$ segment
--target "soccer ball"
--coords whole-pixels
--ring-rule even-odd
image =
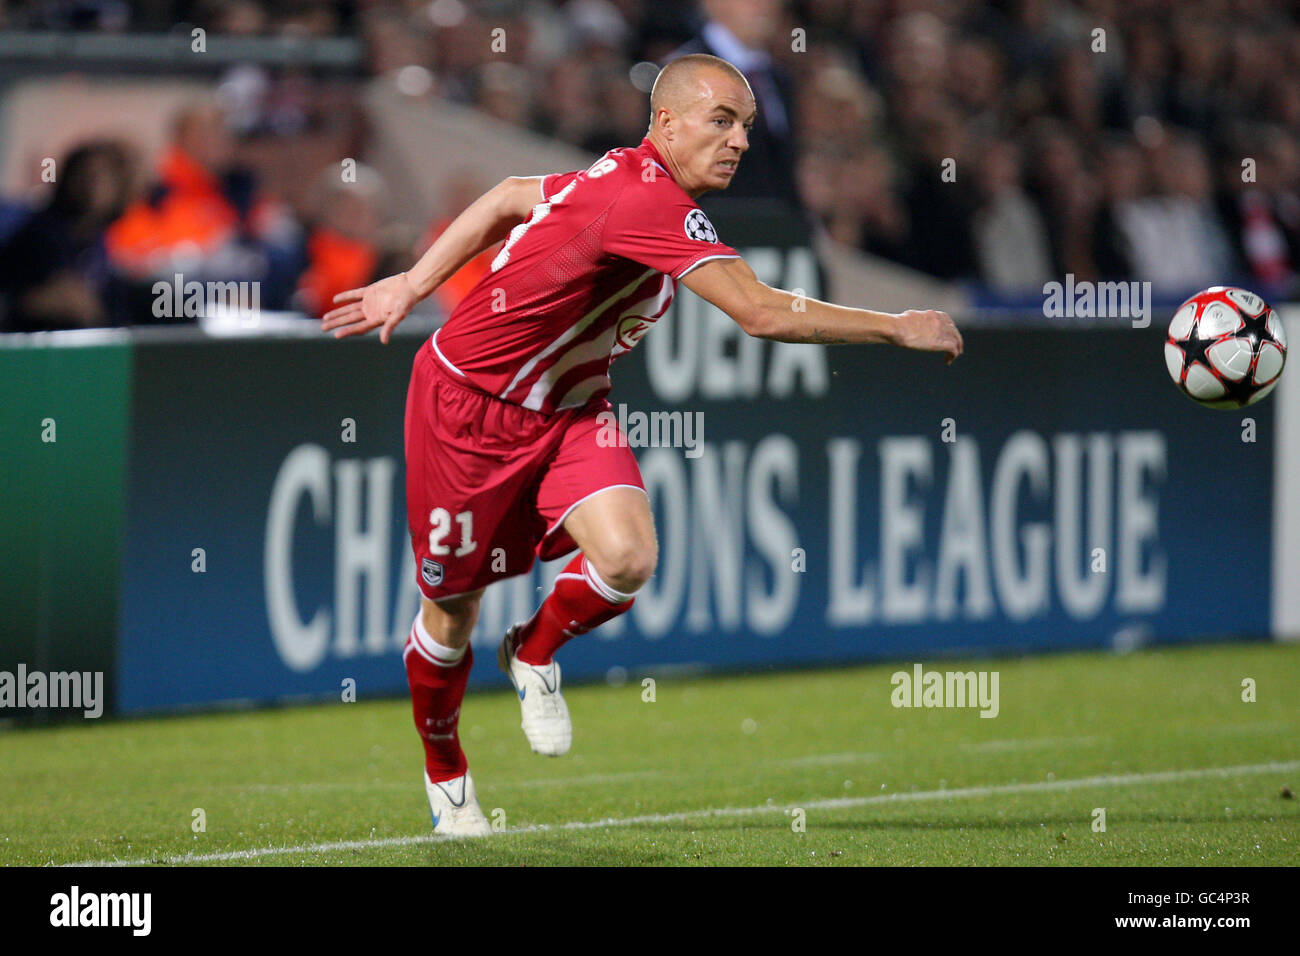
[[[1191,398],[1208,407],[1232,409],[1254,404],[1273,390],[1279,380],[1286,358],[1286,339],[1281,319],[1259,296],[1241,288],[1216,286],[1195,294],[1179,307],[1170,323],[1164,351],[1168,372],[1177,386]]]

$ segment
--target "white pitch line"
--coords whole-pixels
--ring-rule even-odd
[[[1072,737],[1047,737],[1022,739],[992,740],[960,745],[963,751],[974,753],[1005,752],[1012,752],[1035,749],[1044,749],[1065,746],[1090,746],[1103,738],[1095,736],[1076,736]]]
[[[847,809],[886,803],[958,799],[1030,792],[1064,791],[1094,787],[1178,782],[1186,780],[1300,770],[1300,760],[1257,764],[1133,774],[1104,775],[1055,781],[1043,781],[925,791],[900,792],[862,797],[847,797],[745,807],[707,808],[689,811],[522,827],[504,831],[503,835],[601,829],[647,824],[652,825],[685,821],[698,818],[745,816],[786,811],[787,806],[798,806],[805,810]],[[427,834],[416,836],[310,844],[288,847],[270,847],[212,853],[157,856],[131,860],[96,860],[64,865],[69,866],[136,866],[154,863],[173,865],[251,860],[274,856],[386,848],[445,842],[449,838]]]
[[[807,766],[873,762],[884,758],[886,754],[874,752],[847,752],[843,753],[835,753],[819,754],[800,757],[770,760],[769,763],[780,766]]]

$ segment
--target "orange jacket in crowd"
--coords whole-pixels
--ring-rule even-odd
[[[369,243],[344,236],[327,228],[319,228],[312,233],[306,244],[309,264],[299,281],[298,290],[303,310],[319,318],[333,307],[334,296],[341,292],[365,286],[374,280],[379,257],[377,252]]]
[[[239,211],[227,195],[219,178],[174,144],[164,153],[159,170],[159,182],[150,197],[133,203],[107,230],[105,241],[110,261],[121,271],[138,278],[151,276],[167,268],[174,253],[187,247],[201,258],[212,254],[238,236],[241,217]],[[254,236],[259,233],[258,224],[269,211],[264,202],[256,202],[244,222]]]

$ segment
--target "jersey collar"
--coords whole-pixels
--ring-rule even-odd
[[[672,180],[672,176],[667,168],[663,158],[649,138],[650,137],[646,137],[642,140],[640,148],[646,152],[659,168],[663,172]]]

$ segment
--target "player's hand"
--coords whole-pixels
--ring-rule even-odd
[[[964,350],[963,340],[954,322],[947,313],[935,310],[908,310],[899,314],[898,344],[903,347],[921,350],[946,352],[945,364],[951,364]]]
[[[365,287],[339,293],[334,299],[336,307],[322,317],[322,331],[333,331],[335,338],[364,334],[376,328],[380,329],[380,341],[387,345],[392,331],[406,316],[419,298],[406,273],[400,273],[377,281]]]

